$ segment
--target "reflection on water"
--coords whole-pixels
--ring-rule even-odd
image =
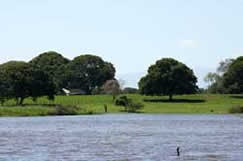
[[[18,118],[0,118],[0,161],[241,161],[243,157],[243,119],[241,116],[225,115],[154,115],[132,114],[130,115],[107,115],[64,117],[40,117]],[[176,148],[179,145],[181,149],[181,157],[176,157]]]

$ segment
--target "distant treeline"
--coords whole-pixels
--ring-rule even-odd
[[[197,79],[192,70],[184,64],[172,58],[164,58],[159,60],[153,65],[149,67],[147,75],[140,79],[139,84],[139,90],[132,88],[125,88],[122,92],[120,83],[115,78],[115,68],[112,63],[104,61],[101,57],[93,55],[83,55],[76,57],[72,60],[67,59],[57,52],[51,51],[40,54],[40,55],[28,62],[18,61],[10,61],[0,65],[0,100],[2,104],[9,99],[15,99],[17,104],[22,104],[25,98],[30,97],[34,100],[41,96],[48,96],[49,99],[54,99],[54,96],[66,90],[76,89],[80,93],[89,95],[94,94],[111,94],[114,96],[123,92],[128,93],[134,93],[139,92],[146,95],[168,95],[171,100],[174,94],[189,94],[201,92],[197,85]],[[243,89],[243,56],[236,59],[227,59],[221,63],[217,73],[209,73],[205,79],[206,81],[210,83],[209,88],[205,91],[213,93],[242,93]]]
[[[115,69],[112,63],[106,62],[101,58],[97,56],[91,55],[82,55],[77,57],[72,60],[67,59],[60,54],[51,50],[50,52],[46,52],[36,57],[29,62],[15,61],[11,61],[0,65],[0,98],[2,103],[8,99],[16,99],[17,104],[22,104],[24,99],[28,97],[35,99],[41,96],[47,96],[51,99],[53,99],[55,94],[59,93],[63,88],[72,89],[78,89],[82,90],[86,94],[92,94],[92,90],[93,91],[100,87],[108,80],[114,79],[115,73]]]
[[[239,94],[243,93],[243,56],[240,56],[239,58],[233,59],[230,58],[220,62],[216,72],[209,72],[205,78],[204,77],[205,82],[207,82],[209,84],[207,89],[203,92],[219,94]]]

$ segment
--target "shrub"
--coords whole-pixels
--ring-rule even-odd
[[[144,105],[140,102],[135,102],[131,101],[129,104],[128,109],[127,108],[128,112],[136,112],[144,107]]]
[[[76,106],[71,105],[69,106],[57,105],[56,108],[56,115],[78,115],[79,114],[79,110],[80,108]]]
[[[115,101],[115,105],[122,106],[128,106],[128,105],[131,100],[132,99],[128,99],[127,96],[122,96],[118,97]]]
[[[115,102],[115,104],[119,106],[123,106],[126,112],[137,112],[137,110],[139,110],[143,108],[145,106],[140,102],[134,102],[132,99],[128,98],[127,97],[127,96],[121,96],[117,98]]]
[[[243,113],[243,106],[239,105],[232,107],[229,112],[232,113]]]

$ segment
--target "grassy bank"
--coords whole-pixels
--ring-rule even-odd
[[[30,98],[25,101],[25,106],[19,107],[14,106],[14,101],[10,101],[5,104],[4,107],[0,107],[0,116],[42,116],[51,115],[88,114],[100,114],[104,113],[104,104],[106,104],[108,108],[108,113],[120,113],[123,108],[119,106],[115,106],[113,102],[111,96],[103,95],[99,95],[95,96],[57,96],[55,101],[50,101],[45,98],[40,98],[37,102],[33,102]],[[168,97],[153,97],[137,95],[128,95],[128,97],[132,99],[143,103],[146,106],[138,112],[145,113],[173,113],[196,114],[225,114],[229,113],[231,108],[239,105],[243,105],[243,96],[239,95],[208,95],[189,95],[175,96],[173,102],[168,102]]]
[[[14,106],[0,107],[0,116],[41,116],[49,116],[68,115],[76,115],[93,114],[93,112],[91,111],[87,111],[87,110],[77,106],[73,106],[67,105],[68,106],[56,105],[27,105],[23,106]]]

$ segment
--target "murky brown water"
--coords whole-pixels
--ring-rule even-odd
[[[70,117],[40,117],[18,118],[0,118],[0,161],[178,161],[243,161],[243,117],[230,115],[145,115],[141,114],[121,115],[113,115],[81,116]],[[181,157],[176,157],[176,147],[181,146]]]

